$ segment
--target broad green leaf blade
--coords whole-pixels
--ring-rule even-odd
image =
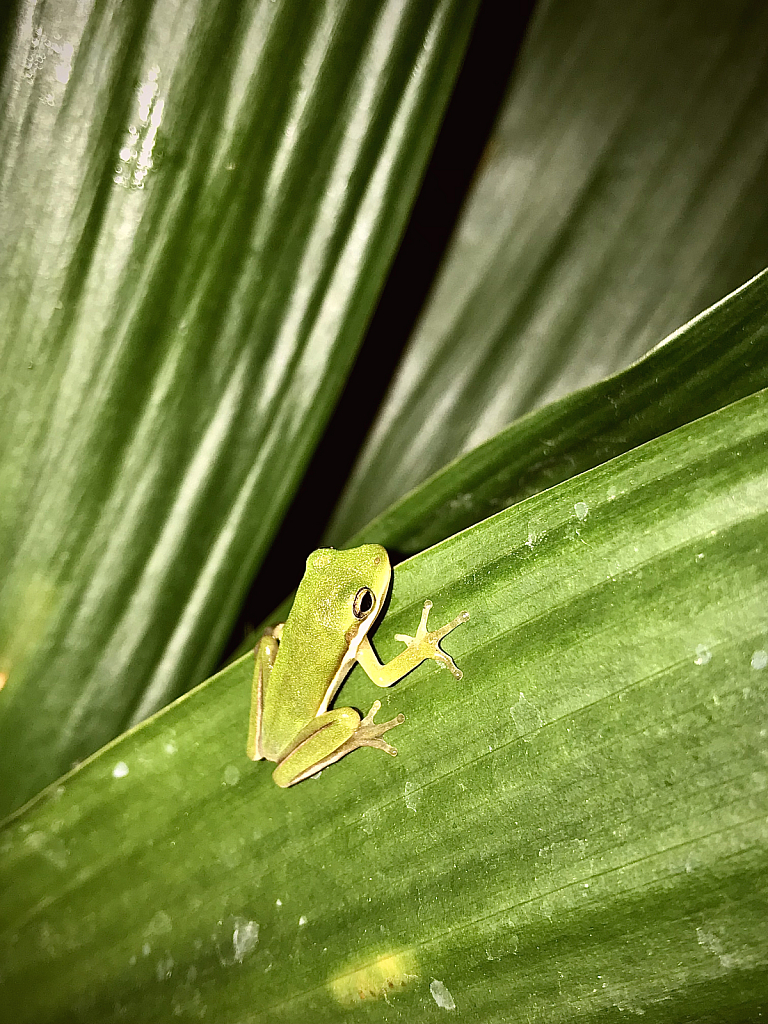
[[[658,0],[640,0],[627,4],[551,2],[538,7],[511,89],[434,292],[381,409],[326,537],[339,544],[433,473],[532,410],[623,369],[668,334],[768,265],[768,6],[750,1],[683,0],[671,6]]]
[[[768,270],[764,272],[680,329],[631,367],[602,382],[576,392],[525,417],[443,468],[341,544],[346,548],[369,542],[381,543],[401,555],[411,555],[527,497],[585,471],[666,432],[768,386]],[[247,636],[230,659],[229,663],[253,648],[260,634],[258,629]],[[284,621],[292,603],[292,594],[270,616],[269,623]]]
[[[0,170],[0,230],[3,234],[0,357],[0,490],[0,671],[7,680],[0,704],[0,805],[13,808],[81,757],[211,672],[251,580],[344,382],[397,242],[464,48],[475,4],[449,0],[421,3],[289,2],[69,2],[24,6],[6,70]]]
[[[399,649],[393,634],[412,628],[427,595],[439,620],[468,607],[473,617],[445,643],[465,672],[462,682],[424,666],[390,692],[383,712],[405,712],[396,761],[375,750],[360,751],[292,790],[277,790],[265,765],[251,766],[243,754],[252,663],[246,658],[100,753],[7,821],[0,840],[0,1019],[11,1022],[209,1019],[224,1021],[440,1021],[454,1004],[457,1020],[486,1022],[655,1020],[711,1022],[755,1020],[764,1009],[768,938],[763,714],[768,683],[768,458],[768,392],[761,392],[511,508],[396,567],[392,604],[374,640],[384,658]],[[344,690],[344,701],[368,708],[373,687],[357,673]]]
[[[453,462],[389,508],[347,542],[345,546],[374,541],[406,554],[417,552],[525,498],[602,463],[649,440],[768,386],[768,274],[767,270],[682,328],[633,366],[607,380],[571,394],[515,422],[493,438]]]

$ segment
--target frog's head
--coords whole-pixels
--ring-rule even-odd
[[[318,611],[328,627],[347,635],[348,642],[365,635],[379,614],[387,593],[391,577],[391,568],[386,550],[378,544],[367,544],[350,550],[320,549],[312,553],[307,560],[307,578],[313,580],[312,589],[317,598]]]

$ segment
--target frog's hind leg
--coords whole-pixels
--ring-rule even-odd
[[[350,708],[342,708],[327,712],[319,716],[300,732],[290,752],[278,765],[272,776],[277,785],[285,788],[312,776],[358,747],[365,746],[377,747],[394,756],[398,751],[382,738],[385,732],[400,724],[405,720],[402,714],[387,722],[379,724],[374,722],[374,717],[382,703],[377,700],[362,721],[358,712]]]
[[[265,757],[262,747],[261,736],[264,695],[277,654],[284,624],[281,623],[266,630],[254,652],[255,664],[252,688],[251,705],[246,753],[249,758],[255,761]]]

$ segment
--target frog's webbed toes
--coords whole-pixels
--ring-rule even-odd
[[[381,707],[381,702],[377,699],[361,722],[352,738],[357,746],[365,745],[381,749],[393,756],[397,755],[397,750],[381,738],[385,732],[405,722],[405,717],[402,713],[387,722],[378,724],[374,722],[374,717]]]
[[[459,625],[468,620],[470,612],[464,611],[444,626],[426,634],[425,640],[431,649],[430,657],[447,670],[459,681],[464,675],[450,655],[446,654],[439,646],[441,640],[449,633]]]
[[[462,678],[463,674],[451,657],[440,648],[440,641],[450,632],[469,618],[469,612],[465,610],[445,625],[430,632],[427,627],[428,616],[433,606],[431,600],[425,600],[419,624],[414,637],[404,634],[396,634],[395,639],[408,645],[414,655],[437,662],[442,667],[447,669],[458,680]]]

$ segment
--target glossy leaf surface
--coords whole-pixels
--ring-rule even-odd
[[[751,1021],[765,1011],[767,801],[762,722],[768,683],[768,634],[765,617],[768,571],[768,393],[761,392],[509,509],[397,567],[391,605],[374,641],[383,658],[399,649],[393,634],[413,628],[424,597],[432,597],[439,620],[468,607],[473,617],[444,644],[465,672],[460,684],[439,669],[422,667],[387,694],[384,713],[404,711],[396,761],[364,749],[290,791],[276,789],[264,764],[252,766],[243,755],[252,661],[244,660],[111,745],[7,822],[0,837],[0,1019],[11,1022],[207,1019],[277,1022],[443,1020],[449,1008],[463,1021],[622,1021],[631,1016],[668,1022]],[[374,688],[356,672],[340,697],[367,709]]]
[[[326,535],[329,543],[340,544],[446,464],[489,439],[520,416],[627,367],[661,339],[768,266],[768,6],[747,0],[725,5],[718,0],[638,0],[619,4],[598,0],[583,4],[555,0],[539,5],[498,122],[432,296],[406,352]]]
[[[768,387],[768,270],[694,319],[633,366],[611,378],[574,393],[519,420],[482,445],[453,462],[388,509],[344,545],[375,541],[406,555],[421,550],[531,495],[587,470],[664,433],[763,388]]]
[[[0,444],[0,674],[7,680],[0,704],[0,807],[15,807],[72,764],[209,673],[345,379],[401,232],[463,51],[475,3],[438,0],[418,4],[249,0],[128,2],[21,4],[18,31],[7,57],[0,143],[0,406],[4,412]]]

